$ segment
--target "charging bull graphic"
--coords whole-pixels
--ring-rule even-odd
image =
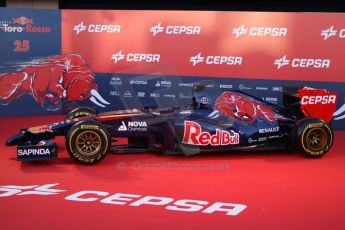
[[[95,104],[101,107],[104,107],[109,104],[98,92],[98,87],[95,81],[93,73],[91,69],[81,56],[76,54],[68,54],[62,55],[53,56],[43,59],[34,60],[29,64],[13,73],[6,73],[0,74],[0,103],[6,105],[16,100],[23,95],[28,94],[32,95],[33,99],[40,105],[45,108],[52,105],[57,105],[63,101],[71,102],[74,101],[83,101],[88,99]]]
[[[269,122],[274,122],[276,119],[275,114],[273,110],[267,106],[251,99],[243,96],[240,94],[232,92],[225,92],[217,98],[215,104],[215,108],[225,115],[239,119],[241,121],[250,123],[254,121],[258,118],[262,118]]]

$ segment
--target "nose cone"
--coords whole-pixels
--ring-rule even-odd
[[[29,132],[28,131],[24,131],[14,135],[7,140],[6,143],[7,146],[11,146],[16,145],[21,142],[25,142],[29,140],[29,134],[28,136]]]

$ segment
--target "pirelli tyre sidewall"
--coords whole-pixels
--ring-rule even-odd
[[[80,117],[88,116],[89,115],[96,114],[96,111],[90,108],[86,107],[79,107],[77,108],[76,108],[70,111],[65,117],[65,119],[72,119]]]
[[[326,154],[330,149],[333,143],[333,131],[327,123],[320,119],[312,118],[304,119],[297,123],[297,139],[298,145],[301,151],[307,156],[313,158],[318,158]]]
[[[71,157],[73,159],[83,164],[94,164],[102,160],[106,156],[108,152],[110,147],[111,141],[110,135],[107,129],[103,125],[96,121],[82,121],[72,126],[68,133],[66,137],[66,146],[67,150]]]

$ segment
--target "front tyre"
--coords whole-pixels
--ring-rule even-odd
[[[100,161],[105,157],[108,152],[110,147],[111,141],[110,135],[107,129],[101,124],[95,121],[82,121],[72,126],[68,133],[66,137],[66,147],[69,154],[71,158],[83,164],[94,164]]]
[[[331,129],[327,123],[319,119],[306,119],[299,124],[298,129],[297,135],[297,139],[298,145],[301,151],[307,156],[313,158],[318,158],[324,155],[328,152],[331,147],[333,143],[333,133]]]

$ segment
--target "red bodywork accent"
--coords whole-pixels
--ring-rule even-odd
[[[258,118],[264,119],[270,122],[276,121],[275,113],[270,107],[242,95],[234,92],[225,92],[216,99],[215,105],[215,109],[219,110],[223,114],[237,119],[241,121],[250,123],[254,121]]]
[[[300,99],[300,106],[301,110],[306,117],[312,117],[319,118],[329,123],[333,116],[333,114],[336,108],[336,92],[329,92],[325,90],[321,89],[316,89],[304,87],[298,91],[298,96]]]

